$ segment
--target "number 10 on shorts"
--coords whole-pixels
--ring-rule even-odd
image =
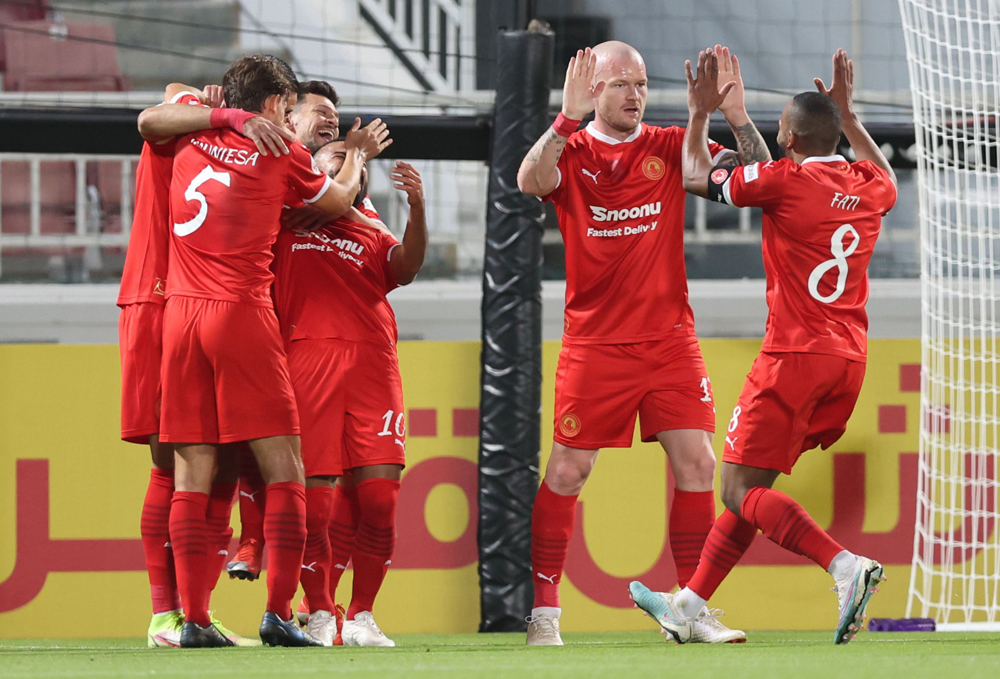
[[[377,434],[379,436],[392,436],[403,437],[405,433],[404,411],[397,414],[394,410],[388,410],[382,417],[384,424],[382,431]]]

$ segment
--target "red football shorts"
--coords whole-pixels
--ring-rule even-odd
[[[161,439],[166,442],[221,444],[267,437],[299,434],[299,422],[277,321],[272,308],[232,302],[172,296],[167,302],[164,318],[163,345]]]
[[[776,470],[788,475],[802,453],[818,446],[827,449],[842,436],[860,393],[865,373],[865,363],[830,355],[802,353],[764,353],[757,357],[747,378],[727,429],[723,457],[723,461],[752,467]]]
[[[405,464],[405,416],[398,360],[394,349],[373,344],[332,339],[294,340],[289,347],[288,361],[301,421],[302,455],[306,476],[340,476],[345,470],[381,464]]]
[[[589,449],[631,446],[638,413],[642,440],[646,442],[654,441],[658,432],[682,429],[698,429],[715,432],[715,411],[711,386],[697,340],[693,335],[640,343],[611,345],[586,345],[564,344],[560,353],[556,375],[554,440],[572,448]]]
[[[161,386],[160,376],[162,352],[163,305],[148,302],[125,305],[121,311],[119,321],[119,341],[122,380],[121,395],[121,439],[133,443],[148,444],[150,436],[159,433]]]

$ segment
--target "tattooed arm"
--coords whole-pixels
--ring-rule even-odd
[[[519,169],[517,180],[519,189],[526,194],[538,196],[545,196],[552,192],[558,185],[557,165],[568,138],[560,135],[550,126],[530,150],[524,159]]]
[[[559,180],[557,165],[568,138],[551,126],[530,150],[522,162],[517,177],[518,187],[526,195],[546,196],[557,188]],[[604,88],[604,83],[593,83],[596,66],[596,56],[589,47],[576,53],[568,65],[563,92],[562,116],[577,122],[594,110],[594,100]]]
[[[737,142],[738,153],[726,156],[719,164],[728,165],[743,165],[772,160],[770,153],[762,137],[750,119],[745,108],[745,92],[739,62],[735,54],[731,54],[728,47],[716,45],[714,51],[719,63],[719,76],[718,83],[720,87],[729,82],[734,83],[719,108],[728,122]]]

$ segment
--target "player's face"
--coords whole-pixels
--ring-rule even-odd
[[[325,151],[316,158],[317,167],[331,178],[335,178],[342,168],[346,159],[346,143],[342,142],[336,142],[325,147]],[[353,202],[355,206],[368,194],[368,180],[367,165],[363,165],[361,172],[360,184],[358,193]]]
[[[301,98],[296,106],[291,118],[296,136],[312,153],[322,146],[336,139],[339,135],[339,115],[334,105],[328,98],[315,94],[307,93]]]
[[[612,57],[601,65],[595,76],[595,83],[606,82],[605,88],[595,102],[596,115],[614,129],[623,132],[630,132],[636,129],[643,117],[647,99],[647,81],[645,65],[640,59],[625,57]]]

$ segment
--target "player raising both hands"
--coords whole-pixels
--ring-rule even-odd
[[[646,68],[640,53],[625,43],[612,41],[578,52],[568,65],[561,114],[524,158],[517,177],[520,190],[554,202],[566,250],[567,276],[564,336],[556,375],[554,444],[532,514],[532,568],[535,596],[526,642],[532,645],[561,645],[559,585],[574,524],[577,498],[593,468],[600,448],[631,446],[638,413],[643,442],[658,441],[666,451],[677,488],[670,510],[669,535],[679,582],[683,586],[692,575],[715,516],[713,435],[716,417],[711,388],[696,336],[688,296],[683,249],[684,203],[681,169],[682,129],[653,127],[642,123],[647,97]],[[733,164],[770,159],[762,139],[745,113],[739,63],[721,46],[731,90],[722,107],[739,141],[739,156],[714,143],[711,148],[715,162]],[[744,633],[723,628],[705,609],[698,632],[713,641],[742,640]],[[596,118],[579,132],[579,122],[593,110]]]
[[[824,532],[797,502],[771,487],[781,473],[789,474],[801,453],[816,447],[830,448],[843,434],[864,380],[867,350],[868,267],[883,217],[896,202],[896,179],[887,160],[860,123],[852,107],[853,65],[842,49],[833,56],[834,74],[830,89],[817,77],[817,91],[796,95],[782,112],[777,139],[787,158],[735,168],[712,166],[707,135],[709,119],[723,99],[716,54],[701,52],[696,77],[687,63],[690,118],[684,145],[684,181],[687,191],[738,207],[759,206],[764,211],[762,238],[769,313],[762,350],[754,363],[728,425],[722,473],[722,498],[726,508],[708,537],[697,572],[677,595],[652,592],[636,581],[629,586],[634,600],[680,642],[691,641],[692,620],[749,546],[759,530],[783,548],[809,558],[832,574],[840,611],[833,643],[848,643],[861,627],[867,602],[884,576],[878,561],[851,553]],[[859,160],[851,163],[835,153],[843,131]]]

